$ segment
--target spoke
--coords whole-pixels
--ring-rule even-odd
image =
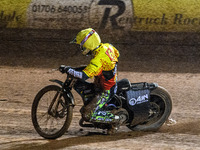
[[[43,116],[44,118],[47,114],[48,116],[48,113],[44,113],[43,115],[39,116],[37,120],[38,120],[38,123],[42,118],[43,120]]]
[[[55,90],[53,90],[45,93],[41,98],[38,105],[37,112],[37,121],[40,128],[42,132],[43,132],[50,135],[54,134],[60,130],[63,126],[65,122],[66,118],[65,116],[67,113],[67,108],[65,104],[65,101],[61,98],[64,98],[61,96],[60,95],[58,100],[58,96],[60,92]],[[51,109],[56,109],[55,110],[55,116],[57,117],[54,117],[48,113],[49,108],[53,106],[53,105],[56,107]],[[54,104],[54,102],[57,101],[57,104]],[[53,104],[52,102],[53,100]],[[51,104],[52,106],[50,106]],[[53,110],[49,110],[51,111]]]

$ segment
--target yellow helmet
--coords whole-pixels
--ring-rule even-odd
[[[83,55],[87,55],[90,51],[92,51],[98,47],[100,45],[101,41],[101,40],[98,34],[94,29],[90,28],[86,29],[85,29],[79,32],[76,37],[73,41],[73,43],[80,44],[81,50],[83,51],[82,53]]]

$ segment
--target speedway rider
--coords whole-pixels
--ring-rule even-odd
[[[90,28],[82,30],[78,33],[76,37],[72,42],[80,45],[81,51],[82,49],[82,54],[85,55],[91,54],[93,57],[88,65],[81,71],[77,71],[73,69],[70,67],[63,65],[60,66],[59,70],[63,73],[67,73],[83,80],[87,80],[88,78],[92,78],[94,77],[100,81],[100,84],[102,91],[92,112],[90,116],[90,120],[89,121],[93,122],[108,123],[119,122],[119,116],[114,115],[110,111],[106,111],[104,110],[105,106],[111,99],[116,92],[117,88],[116,84],[117,72],[116,74],[117,69],[117,65],[119,54],[118,50],[110,44],[108,43],[101,43],[101,40],[98,34],[94,29]],[[116,128],[114,129],[117,130],[116,126],[112,128]]]

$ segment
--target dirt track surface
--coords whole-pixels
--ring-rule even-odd
[[[164,124],[158,132],[133,132],[125,127],[121,127],[117,134],[112,136],[105,135],[104,131],[95,129],[81,128],[78,124],[80,117],[79,109],[80,109],[82,103],[80,97],[73,91],[78,105],[75,107],[74,111],[73,120],[67,133],[57,140],[45,140],[38,135],[34,129],[31,120],[31,107],[34,97],[39,90],[45,86],[51,84],[53,84],[47,80],[54,78],[64,80],[66,77],[58,72],[51,72],[51,69],[21,68],[1,66],[0,69],[0,80],[1,78],[0,87],[0,149],[11,149],[15,150],[20,149],[34,150],[45,149],[52,149],[73,150],[77,149],[94,150],[98,150],[106,148],[116,150],[127,149],[162,149],[166,150],[171,149],[175,150],[200,149],[200,93],[199,95],[200,87],[200,73],[146,73],[124,72],[119,72],[119,79],[127,78],[132,82],[140,82],[144,81],[149,82],[156,82],[167,89],[171,94],[173,101],[173,109],[171,117],[178,122],[174,125],[170,125]]]

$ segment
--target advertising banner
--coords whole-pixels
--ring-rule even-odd
[[[153,31],[170,32],[200,32],[200,0],[130,0],[0,0],[0,28],[11,28],[56,29],[81,29],[89,27],[96,29],[118,29],[128,31]]]
[[[177,31],[185,32],[190,31],[188,32],[193,32],[200,31],[200,0],[133,0],[134,8],[134,15],[132,19],[133,23],[132,30],[141,31],[158,31],[179,32]]]

